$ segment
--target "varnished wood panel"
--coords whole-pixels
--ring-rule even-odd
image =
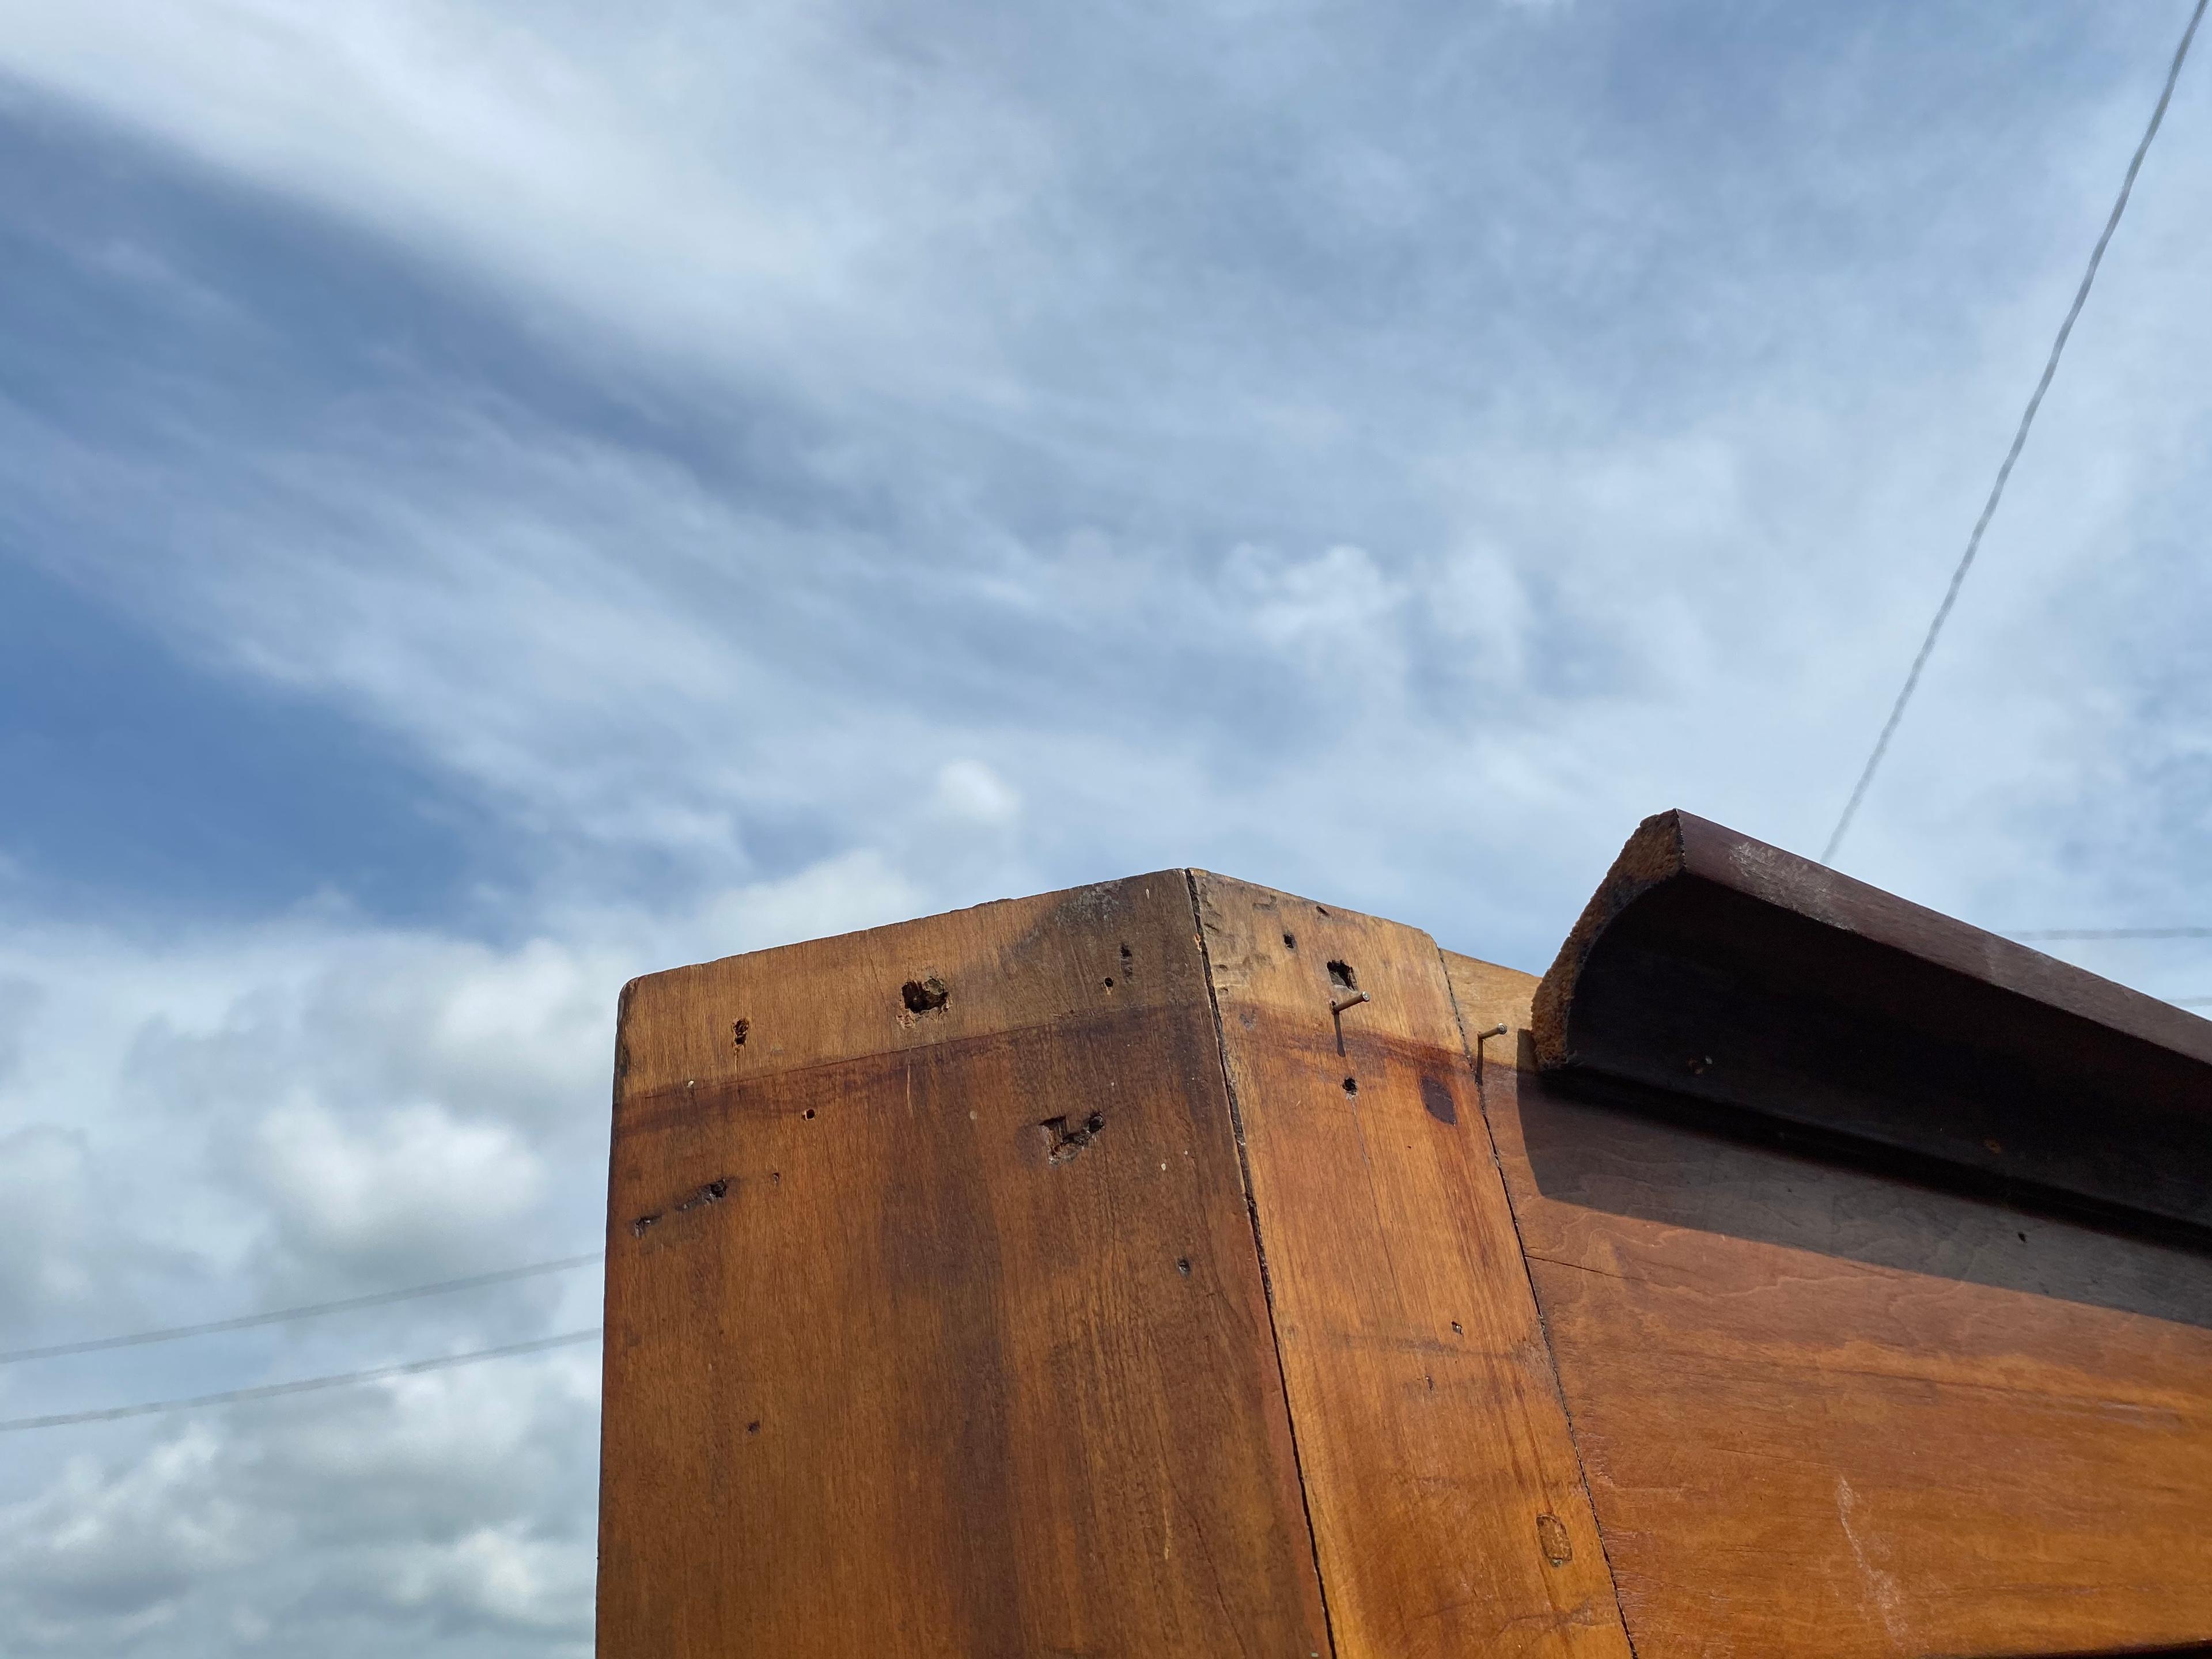
[[[2136,1652],[2212,1639],[2212,1263],[2202,1255],[1563,1097],[1523,1069],[1531,976],[1447,957],[1469,1024],[1514,1028],[1488,1045],[1483,1091],[1632,1636],[1640,1659],[1701,1656],[2024,1656]]]
[[[1438,953],[1425,933],[1212,876],[1198,876],[1200,907],[1281,1355],[1337,1651],[1345,1659],[1419,1659],[1419,1656],[1623,1656],[1628,1652]],[[1367,999],[1332,1015],[1357,990]]]
[[[611,1659],[726,1659],[734,1655],[1323,1655],[1326,1630],[1185,877],[1176,872],[727,960],[639,981],[624,994],[612,1164],[599,1651]]]

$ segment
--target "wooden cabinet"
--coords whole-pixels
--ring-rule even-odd
[[[2157,1231],[2006,1196],[1655,1107],[1540,1061],[1533,977],[1441,951],[1417,930],[1206,874],[1178,870],[652,975],[624,991],[617,1060],[610,1219],[599,1651],[609,1659],[745,1655],[1207,1656],[2053,1655],[2167,1649],[2212,1636],[2212,1258],[2172,1216]]]

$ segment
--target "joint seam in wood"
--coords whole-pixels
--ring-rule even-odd
[[[1212,1018],[1216,1050],[1237,1158],[1238,1169],[1267,1312],[1270,1340],[1277,1360],[1278,1379],[1313,1563],[1315,1578],[1324,1622],[1324,1636],[1333,1659],[1338,1651],[1329,1607],[1328,1583],[1321,1563],[1319,1534],[1314,1521],[1279,1333],[1276,1327],[1274,1295],[1253,1185],[1242,1112],[1228,1060],[1227,1039],[1216,988],[1197,871],[1185,871],[1208,1007]]]

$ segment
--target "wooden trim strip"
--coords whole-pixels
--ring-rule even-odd
[[[1602,1089],[1668,1110],[1692,1106],[1846,1150],[1900,1155],[1931,1175],[2118,1218],[2212,1231],[2212,1023],[1723,827],[1677,811],[1647,819],[1625,846],[1534,994],[1532,1021],[1537,1062],[1553,1081]]]

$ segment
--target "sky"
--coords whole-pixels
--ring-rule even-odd
[[[1197,0],[1170,6],[404,0],[0,0],[0,1347],[18,1348],[376,1291],[593,1250],[601,1240],[614,997],[636,973],[1013,895],[1193,864],[1425,927],[1446,946],[1538,972],[1637,820],[1677,805],[1809,855],[1826,842],[1982,502],[2166,70],[2185,0],[1992,5]],[[1852,874],[1992,929],[2212,926],[2212,63],[2191,62],[1960,606],[1838,862]],[[587,1345],[297,1397],[0,1437],[0,1630],[15,1656],[580,1656],[591,1646],[598,1358]],[[0,1419],[161,1400],[518,1343],[597,1322],[588,1269],[192,1341],[0,1365]],[[2053,945],[2154,996],[2212,997],[2212,939]]]

